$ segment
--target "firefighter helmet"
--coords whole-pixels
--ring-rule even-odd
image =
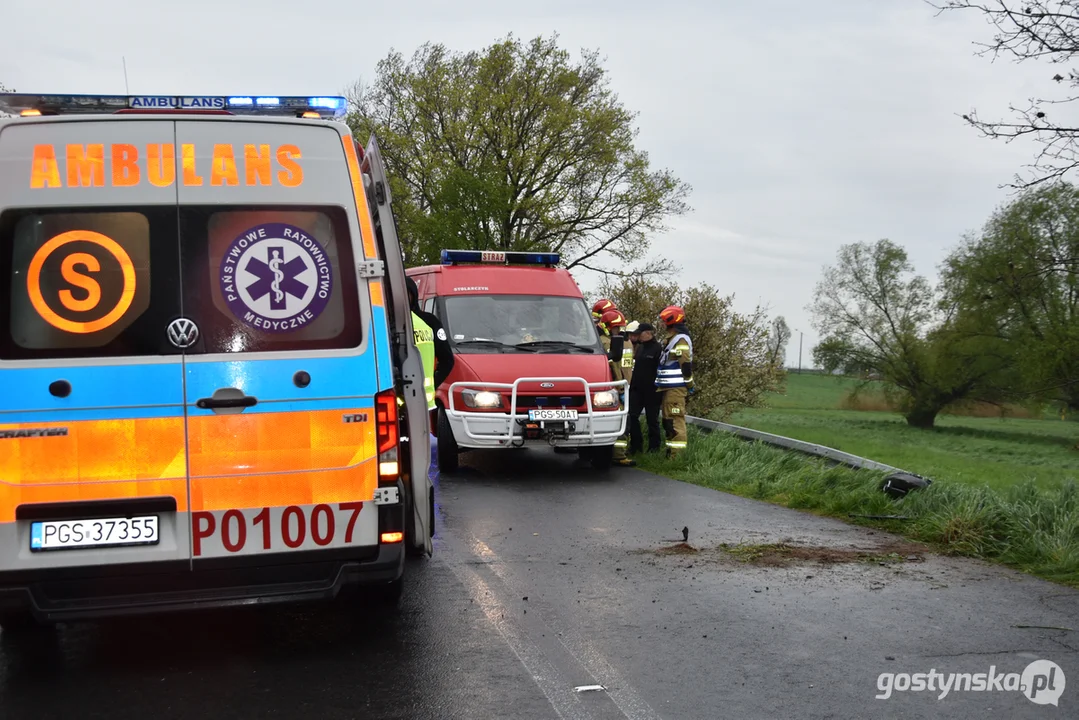
[[[661,311],[659,317],[667,327],[677,324],[685,322],[686,318],[683,308],[672,305],[665,308]]]
[[[623,314],[618,309],[612,309],[604,312],[600,319],[601,324],[610,331],[616,328],[625,327],[627,323]]]
[[[614,302],[606,298],[600,298],[592,307],[592,315],[597,321],[600,320],[604,313],[610,310],[618,310]]]

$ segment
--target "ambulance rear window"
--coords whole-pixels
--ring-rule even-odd
[[[20,359],[164,355],[180,352],[167,339],[165,328],[180,312],[180,276],[175,270],[177,261],[176,207],[138,209],[118,208],[24,210],[4,212],[0,217],[0,296],[8,307],[0,313],[0,359]],[[174,272],[158,271],[172,266]]]
[[[352,348],[361,342],[361,326],[354,261],[345,211],[339,208],[184,206],[180,208],[180,240],[183,271],[183,301],[185,314],[197,322],[203,339],[196,352],[219,353]]]

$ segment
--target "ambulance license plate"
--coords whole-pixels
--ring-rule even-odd
[[[102,518],[74,520],[33,522],[31,526],[30,551],[58,550],[97,547],[159,544],[159,516],[153,515],[128,518]]]
[[[557,421],[578,420],[578,411],[575,409],[529,409],[529,420],[534,421]]]

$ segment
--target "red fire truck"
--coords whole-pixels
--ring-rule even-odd
[[[582,292],[568,270],[559,267],[558,253],[467,251],[442,250],[441,264],[407,269],[417,284],[421,306],[442,321],[456,357],[453,372],[437,390],[437,412],[432,414],[432,432],[437,435],[439,468],[449,473],[456,469],[461,450],[535,445],[574,448],[598,470],[609,468],[614,441],[625,432],[628,410],[628,384],[614,379]]]

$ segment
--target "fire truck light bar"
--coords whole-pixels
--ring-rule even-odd
[[[326,120],[343,118],[346,114],[347,102],[343,96],[156,96],[76,95],[71,94],[55,95],[12,93],[0,93],[0,111],[23,116],[113,113],[126,110],[167,111],[222,111],[239,115],[318,118]]]
[[[543,265],[551,268],[560,262],[560,255],[556,253],[534,252],[494,251],[450,250],[443,249],[441,255],[441,261],[443,265],[451,265],[475,263],[486,264],[519,265]]]

